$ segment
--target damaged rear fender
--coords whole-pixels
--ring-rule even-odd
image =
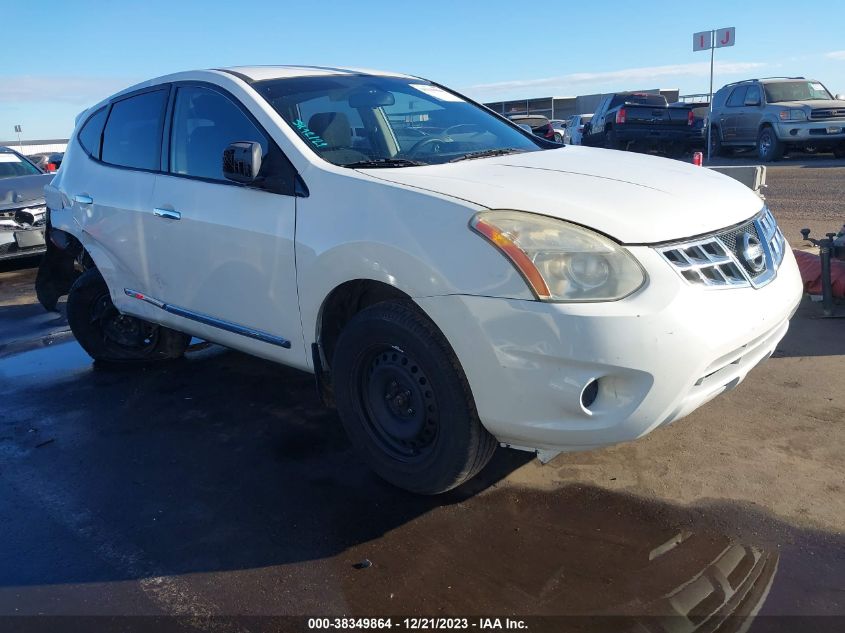
[[[35,286],[37,299],[47,311],[55,311],[59,299],[68,293],[75,280],[79,277],[85,268],[93,265],[91,259],[79,241],[72,235],[63,231],[47,226],[46,245],[47,249],[41,261],[36,278]]]

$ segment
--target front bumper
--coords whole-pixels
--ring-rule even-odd
[[[686,415],[719,394],[736,386],[756,364],[770,356],[784,335],[802,294],[802,284],[793,255],[788,249],[775,279],[763,288],[706,289],[685,283],[649,246],[629,248],[649,272],[649,284],[634,296],[615,302],[584,304],[558,304],[462,295],[418,298],[417,302],[440,327],[452,345],[466,373],[482,423],[501,442],[515,447],[551,451],[583,450],[634,439]],[[593,379],[599,380],[598,396],[589,408],[582,407],[581,394]]]
[[[836,144],[845,140],[845,120],[837,119],[824,121],[779,122],[776,126],[777,135],[781,141],[789,143],[799,143]]]

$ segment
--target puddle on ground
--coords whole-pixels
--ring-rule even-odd
[[[0,378],[29,378],[48,377],[53,378],[58,376],[91,370],[93,361],[74,339],[66,342],[55,343],[42,347],[25,351],[0,359]]]

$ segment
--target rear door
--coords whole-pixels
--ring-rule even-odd
[[[160,167],[162,129],[170,87],[164,85],[123,96],[93,116],[80,134],[80,140],[89,146],[83,147],[91,160],[80,156],[79,167],[62,174],[62,188],[71,202],[74,220],[82,229],[82,241],[95,259],[102,274],[114,295],[118,295],[124,287],[147,288],[152,270],[144,248],[143,217],[149,210],[156,174]],[[115,296],[116,304],[120,305],[120,296]]]
[[[211,84],[178,84],[173,91],[168,140],[163,157],[164,173],[157,177],[144,225],[147,260],[155,264],[148,291],[153,299],[168,306],[167,317],[177,329],[257,355],[302,367],[306,365],[297,294],[294,248],[296,207],[295,188],[296,174],[284,155],[243,105],[223,90]],[[245,186],[225,179],[222,172],[223,152],[229,144],[241,141],[259,142],[262,149],[261,186]]]

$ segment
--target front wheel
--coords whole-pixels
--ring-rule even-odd
[[[465,375],[449,344],[436,326],[408,302],[383,302],[366,308],[354,316],[340,334],[332,365],[337,406],[343,425],[354,446],[374,471],[393,485],[419,494],[437,494],[458,486],[478,473],[490,459],[496,447],[496,441],[481,424]]]
[[[67,320],[74,335],[81,346],[95,361],[116,362],[147,362],[174,359],[182,356],[190,341],[188,335],[118,312],[111,300],[109,291],[105,281],[97,269],[89,269],[75,281],[68,294],[67,307]]]
[[[763,162],[770,162],[779,160],[784,155],[784,145],[777,137],[772,127],[766,126],[759,132],[757,147],[759,159]]]

